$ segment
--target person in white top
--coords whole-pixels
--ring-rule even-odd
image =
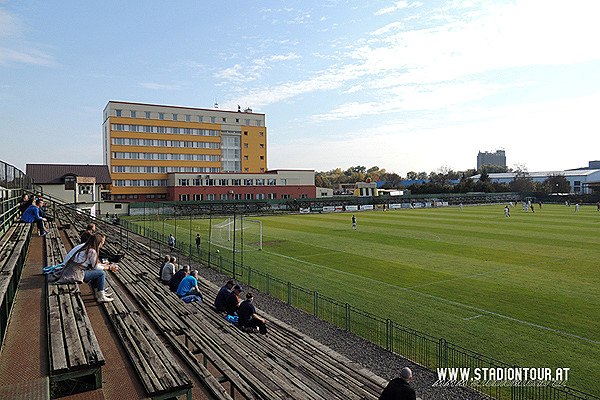
[[[105,271],[118,271],[118,265],[106,263],[101,263],[98,258],[99,250],[104,243],[105,239],[104,235],[95,233],[91,236],[86,243],[74,247],[67,255],[63,262],[64,268],[51,276],[48,281],[51,283],[75,283],[90,282],[96,293],[97,300],[100,302],[109,302],[114,300],[105,292]]]

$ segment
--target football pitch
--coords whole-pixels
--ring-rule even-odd
[[[510,217],[504,217],[503,205],[427,209],[357,212],[358,229],[354,232],[351,221],[352,213],[286,215],[250,217],[263,223],[263,251],[245,251],[243,264],[411,328],[432,335],[507,363],[527,367],[570,368],[567,385],[600,396],[600,384],[597,379],[600,355],[600,215],[595,206],[582,206],[577,213],[574,206],[548,204],[526,213],[520,205],[512,208]],[[186,241],[197,233],[207,238],[207,220],[177,220],[177,238]],[[174,220],[161,221],[167,236],[174,227]]]

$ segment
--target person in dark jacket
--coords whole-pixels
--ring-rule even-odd
[[[177,292],[179,285],[184,278],[189,275],[190,270],[190,266],[186,264],[183,268],[176,272],[170,280],[169,283],[170,290],[173,292]]]
[[[215,299],[214,305],[217,311],[221,312],[226,311],[227,298],[231,292],[234,286],[234,282],[230,279],[220,290],[217,295]]]
[[[267,332],[265,320],[257,315],[255,307],[253,303],[253,295],[250,291],[246,296],[246,300],[240,304],[238,311],[238,315],[239,317],[238,322],[240,327],[248,329],[256,329],[253,327],[258,327],[261,334],[266,334]]]
[[[400,377],[392,379],[388,384],[384,390],[378,400],[416,400],[416,395],[415,390],[408,384],[412,379],[412,371],[408,367],[404,367],[401,371]]]
[[[236,317],[240,302],[239,297],[238,297],[244,289],[239,285],[235,285],[232,292],[228,296],[226,300],[226,310],[227,315],[232,315]]]

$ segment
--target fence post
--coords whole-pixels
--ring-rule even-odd
[[[386,322],[386,349],[390,351],[393,351],[393,327],[391,319],[387,319]]]
[[[351,331],[350,316],[350,305],[349,303],[345,303],[346,319],[346,329],[349,333]]]
[[[248,267],[248,275],[247,279],[248,283],[248,286],[252,286],[252,268],[250,267]]]
[[[447,356],[448,358],[447,349],[447,343],[445,339],[440,337],[439,342],[438,357],[438,361],[439,367],[444,368],[448,367],[448,361]]]
[[[267,274],[266,277],[266,292],[269,296],[270,294],[270,274]]]

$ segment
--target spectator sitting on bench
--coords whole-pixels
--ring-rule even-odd
[[[240,304],[238,311],[238,324],[247,331],[252,330],[256,327],[258,327],[261,334],[266,334],[267,332],[265,320],[257,315],[255,307],[253,303],[253,295],[250,291],[246,295],[246,300]]]
[[[161,280],[164,284],[168,284],[173,276],[175,275],[176,269],[175,265],[176,261],[176,257],[171,257],[170,262],[165,263],[162,270],[161,276]]]
[[[192,270],[191,274],[182,279],[179,285],[176,294],[181,298],[192,295],[198,296],[202,299],[202,294],[199,289],[197,281],[198,275],[198,270]]]
[[[21,217],[21,221],[28,223],[36,223],[38,230],[39,236],[44,236],[49,232],[44,229],[44,225],[43,222],[47,220],[40,216],[39,205],[43,203],[41,199],[37,199],[32,205],[27,208]]]
[[[123,256],[123,254],[114,254],[106,249],[102,247],[99,252],[99,257],[101,260],[106,259],[112,263],[118,263]],[[86,229],[80,232],[80,243],[82,244],[87,242],[92,235],[96,233],[96,226],[93,222],[87,225]]]
[[[239,296],[244,289],[239,285],[235,285],[232,292],[228,296],[226,300],[226,310],[227,315],[237,316],[237,312],[240,304]]]
[[[33,203],[34,198],[33,197],[29,198],[28,194],[24,194],[22,197],[22,199],[18,206],[19,209],[21,214],[22,215]]]
[[[95,232],[96,231],[96,227],[94,223],[91,223],[87,225],[86,229],[81,231],[80,234],[80,243],[86,243],[89,239]]]
[[[166,264],[170,262],[171,262],[171,256],[169,255],[165,255],[163,261],[161,262],[158,277],[159,275],[159,279],[162,279],[162,272],[165,265]]]
[[[49,276],[48,281],[55,284],[64,283],[74,283],[91,282],[92,287],[96,290],[96,297],[99,302],[110,302],[114,300],[105,292],[105,270],[115,271],[119,268],[113,264],[105,264],[99,263],[98,256],[99,250],[104,243],[105,237],[100,234],[93,234],[85,244],[81,244],[73,248],[67,255],[63,262],[64,268],[57,272]]]
[[[401,371],[400,377],[392,379],[388,384],[384,390],[378,400],[416,400],[416,395],[415,390],[408,384],[412,379],[412,371],[408,367],[404,367]]]
[[[179,285],[184,278],[189,275],[190,267],[188,264],[181,269],[175,273],[169,282],[169,286],[171,291],[176,293],[179,286]]]
[[[45,202],[42,200],[39,206],[39,212],[40,216],[46,220],[51,222],[55,219],[54,218],[47,216],[46,212],[45,211]]]
[[[214,306],[218,312],[222,312],[226,311],[226,306],[227,298],[231,292],[234,286],[234,282],[230,279],[226,284],[226,285],[221,288],[217,295],[215,299]]]

